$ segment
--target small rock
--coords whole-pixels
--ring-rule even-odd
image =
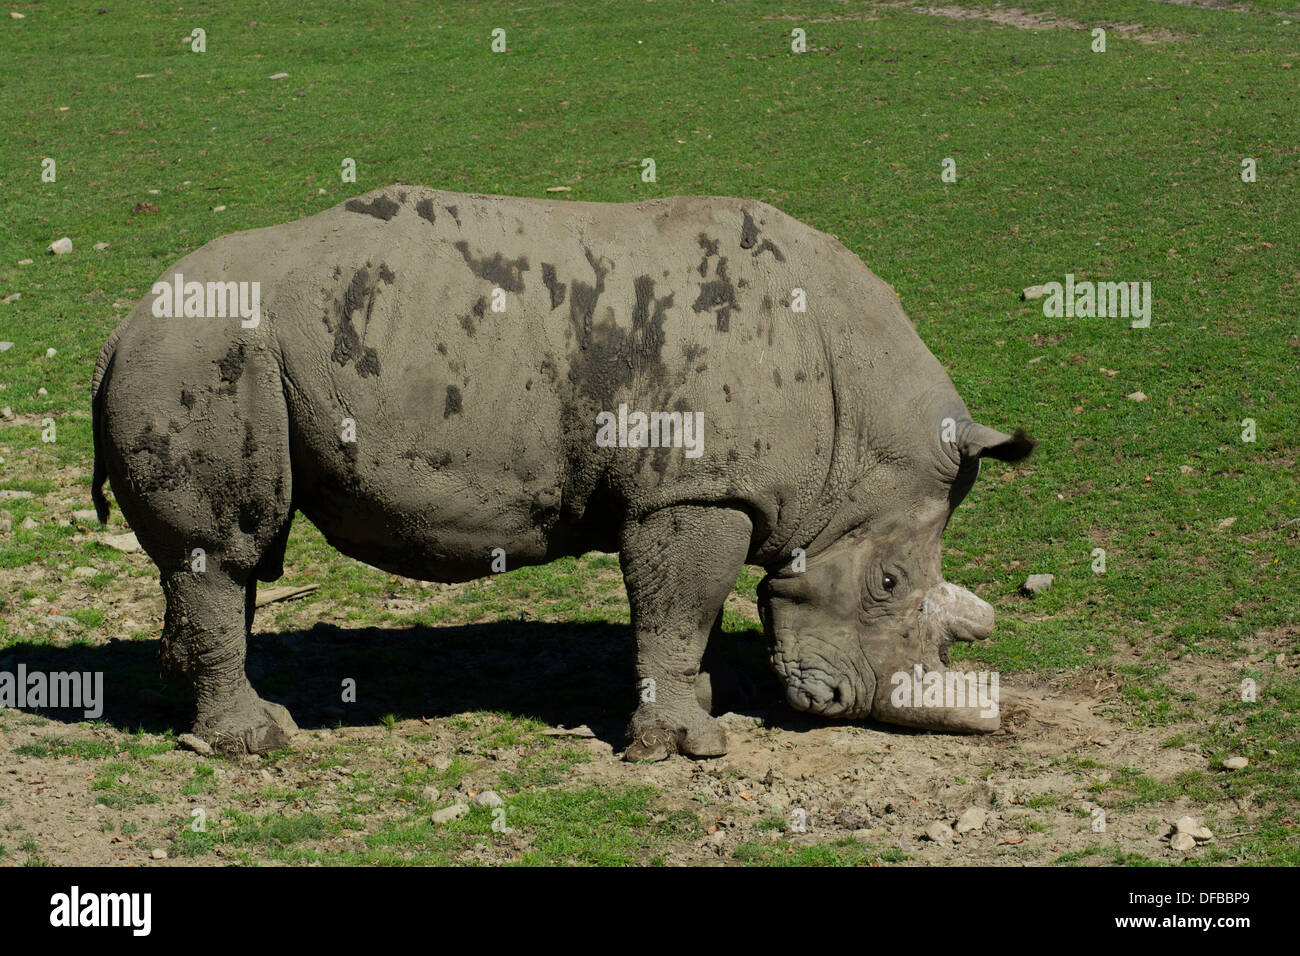
[[[459,818],[468,813],[470,809],[468,805],[457,802],[432,814],[432,822],[442,824]]]
[[[82,629],[82,625],[73,618],[62,615],[50,615],[42,619],[46,622],[53,625],[66,628],[74,631],[78,631]]]
[[[0,489],[0,499],[28,499],[33,497],[33,492],[22,490],[18,490]],[[4,409],[0,409],[1,414]]]
[[[187,733],[177,736],[177,745],[201,755],[211,755],[213,751],[211,747],[207,742],[193,734]]]
[[[19,12],[11,11],[9,16],[13,19],[24,19],[25,15]]]
[[[928,826],[923,835],[932,842],[937,843],[951,843],[953,838],[953,832],[951,827],[946,823],[942,821],[935,821]]]
[[[1171,848],[1177,852],[1186,853],[1196,848],[1196,842],[1190,835],[1182,833],[1176,833],[1171,837],[1170,844]]]
[[[166,851],[160,848],[155,848],[151,853],[151,858],[155,860],[164,860],[168,858],[168,855]]]
[[[433,802],[439,798],[440,794],[439,788],[432,786],[426,786],[422,792],[422,796],[426,801]]]
[[[97,512],[92,509],[82,509],[76,510],[72,513],[74,520],[86,522],[98,522]]]
[[[130,775],[126,773],[119,775],[116,779],[117,783],[125,785],[130,783]]]
[[[289,74],[285,72],[279,72],[281,73],[272,74],[269,78],[274,80],[279,79],[288,78]]]
[[[4,516],[0,517],[0,533],[7,534],[12,532],[13,524],[13,517],[6,512]]]
[[[93,249],[97,251],[103,251],[109,247],[109,243],[105,242],[98,242],[93,245]]]
[[[125,553],[131,553],[141,551],[142,549],[134,533],[130,532],[119,535],[105,535],[99,539],[101,543]]]
[[[727,832],[721,829],[707,836],[708,843],[716,847],[720,847],[726,842],[727,836]]]
[[[443,772],[449,769],[453,762],[451,758],[440,755],[431,760],[431,765],[436,771]]]
[[[59,255],[70,253],[73,247],[70,238],[63,237],[51,243],[47,248],[47,252],[52,254]]]
[[[25,266],[33,264],[35,260],[28,258],[17,261],[19,266]]]
[[[478,806],[495,808],[503,805],[504,801],[495,791],[487,790],[480,793],[473,799],[473,803]]]
[[[1174,834],[1185,834],[1197,842],[1207,842],[1213,839],[1213,834],[1201,821],[1189,816],[1182,816],[1174,824]]]
[[[37,396],[44,396],[48,395],[48,390],[44,387],[40,387],[37,391]]]
[[[0,341],[0,353],[6,352],[13,347],[15,343],[6,341]]]
[[[211,211],[215,213],[222,212],[226,210],[226,206],[224,205],[213,206]]]
[[[5,406],[0,409],[0,417],[7,421],[11,421],[15,419],[15,416],[10,406]]]
[[[1224,768],[1231,770],[1241,770],[1246,768],[1249,764],[1248,759],[1241,756],[1231,756],[1223,761]]]
[[[1192,466],[1184,464],[1179,466],[1179,471],[1184,475],[1188,475],[1192,474],[1195,470]]]
[[[20,526],[24,529],[31,530],[38,527],[37,523],[29,516],[23,519]]]
[[[958,834],[982,829],[987,821],[987,812],[977,807],[969,807],[958,820],[955,829]]]
[[[1131,400],[1138,402],[1146,401],[1147,397],[1142,391],[1136,391],[1132,393],[1129,393],[1126,397]]]
[[[23,294],[15,292],[0,298],[0,304],[8,304],[20,300]]]
[[[98,570],[93,567],[87,566],[78,566],[73,569],[72,573],[74,576],[86,578],[92,577],[98,574]]]
[[[1054,574],[1032,574],[1027,577],[1026,581],[1022,584],[1020,589],[1022,593],[1032,596],[1050,589],[1054,581]]]
[[[1237,520],[1236,516],[1231,516],[1221,520],[1217,526],[1217,530],[1224,530],[1232,526]]]
[[[1035,285],[1024,289],[1023,288],[1021,296],[1022,300],[1030,300],[1039,298],[1046,294],[1046,289],[1045,285]]]
[[[45,353],[45,358],[54,358],[57,354],[57,350],[53,347],[48,347]]]

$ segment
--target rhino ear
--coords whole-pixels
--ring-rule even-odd
[[[992,458],[1003,461],[1018,461],[1028,456],[1038,444],[1022,429],[1017,429],[1014,435],[1009,436],[996,430],[972,421],[962,431],[958,445],[961,456],[965,461],[985,457]]]

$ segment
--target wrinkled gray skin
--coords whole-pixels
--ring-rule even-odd
[[[281,747],[296,728],[286,709],[258,697],[243,670],[257,582],[278,578],[294,511],[304,513],[342,553],[394,573],[427,580],[462,581],[489,575],[495,547],[513,568],[597,550],[619,553],[630,601],[639,679],[653,679],[653,696],[631,686],[630,759],[725,753],[725,735],[708,712],[709,682],[699,663],[729,591],[746,562],[768,569],[758,595],[775,668],[794,707],[831,717],[875,719],[941,730],[991,730],[998,723],[973,709],[899,708],[890,704],[891,674],[943,668],[950,642],[988,636],[992,609],[972,594],[940,581],[940,533],[976,476],[980,456],[1020,459],[1034,443],[974,424],[939,363],[922,344],[891,290],[839,242],[760,202],[704,197],[603,204],[465,195],[395,185],[290,224],[225,236],[182,259],[160,279],[260,282],[261,325],[247,330],[234,318],[154,318],[151,291],[106,343],[94,374],[95,504],[105,516],[104,478],[160,574],[166,602],[161,661],[191,684],[198,704],[194,733],[229,753]],[[622,404],[633,410],[704,412],[704,453],[688,459],[681,448],[598,448],[595,415]],[[506,291],[506,312],[490,309],[494,287]],[[205,572],[190,569],[195,548],[206,552]],[[796,287],[807,294],[806,312],[791,309]],[[342,441],[345,418],[355,421],[355,442]],[[795,548],[806,551],[806,572],[794,571]]]

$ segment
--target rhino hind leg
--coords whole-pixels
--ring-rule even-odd
[[[286,746],[298,729],[288,711],[281,705],[261,699],[245,677],[247,625],[250,620],[254,581],[237,581],[223,569],[211,568],[204,574],[194,574],[187,570],[163,575],[166,609],[160,660],[166,669],[187,682],[195,693],[196,713],[193,733],[224,754],[258,753]]]
[[[747,556],[752,528],[745,513],[718,507],[680,506],[659,511],[638,522],[630,522],[624,530],[620,557],[628,593],[637,648],[636,662],[640,703],[628,727],[629,745],[623,757],[630,761],[663,759],[674,754],[702,757],[720,756],[726,752],[726,736],[707,708],[711,698],[710,678],[699,667],[716,621]]]

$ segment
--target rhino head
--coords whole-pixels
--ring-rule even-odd
[[[995,618],[992,607],[971,592],[941,579],[940,538],[950,516],[974,483],[982,456],[1013,462],[1031,453],[1035,443],[1020,430],[1012,437],[966,419],[955,426],[953,441],[930,447],[935,460],[915,478],[881,475],[882,488],[894,502],[821,549],[810,546],[801,564],[795,560],[769,573],[759,586],[759,612],[770,644],[772,666],[784,683],[791,706],[826,717],[875,719],[917,728],[955,732],[990,732],[1000,726],[995,683],[976,685],[948,668],[951,642],[988,638]],[[915,461],[908,461],[905,467],[916,475]]]

